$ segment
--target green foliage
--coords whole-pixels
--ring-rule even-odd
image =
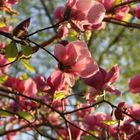
[[[11,116],[11,114],[5,111],[0,109],[0,117],[7,117]]]
[[[0,84],[3,84],[8,78],[8,76],[6,75],[2,75],[4,76],[0,76]]]
[[[11,61],[15,60],[18,54],[18,49],[16,43],[12,41],[8,46],[7,44],[6,51],[6,57],[7,57],[9,61]]]
[[[32,47],[29,45],[21,45],[22,50],[24,55],[27,56],[31,56],[32,52]]]
[[[54,98],[54,100],[60,100],[64,98],[65,98],[66,94],[65,92],[57,92],[59,93],[55,93]]]
[[[27,120],[32,120],[33,118],[32,114],[28,112],[21,111],[17,113],[18,115]]]
[[[111,126],[117,124],[119,122],[116,120],[105,120],[101,122],[105,123],[104,124]]]
[[[29,70],[30,72],[35,73],[35,69],[31,66],[28,59],[21,59],[22,64],[26,67],[25,68]]]
[[[91,136],[84,136],[84,140],[96,140],[96,138],[94,138]]]

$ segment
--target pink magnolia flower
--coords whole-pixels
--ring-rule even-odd
[[[136,75],[132,77],[129,81],[129,90],[133,93],[140,93],[140,75]]]
[[[115,95],[120,95],[120,91],[119,91],[116,89],[115,88],[112,84],[118,79],[119,75],[119,69],[118,65],[116,65],[108,72],[107,73],[104,69],[100,68],[98,72],[94,75],[88,78],[83,78],[83,79],[85,83],[93,88],[94,88],[94,93],[96,90],[97,95],[98,94],[102,93],[103,90],[109,91],[109,92],[117,94]]]
[[[30,78],[25,80],[20,80],[19,78],[15,77],[8,77],[7,81],[4,84],[5,86],[10,87],[14,90],[18,91],[19,92],[24,95],[29,96],[27,97],[32,97],[32,98],[36,97],[37,91],[37,87],[35,82],[31,79]],[[39,107],[40,106],[36,103],[21,96],[17,96],[16,99],[16,103],[15,101],[10,103],[10,105],[14,111],[18,111],[22,110],[23,112],[23,110],[28,111],[33,110]]]
[[[4,85],[12,88],[22,93],[27,96],[31,96],[34,97],[36,95],[37,91],[37,87],[34,81],[31,79],[30,78],[25,80],[20,80],[19,78],[15,77],[8,77],[7,81],[4,83]]]
[[[104,6],[100,2],[91,0],[86,0],[86,2],[85,4],[85,0],[67,0],[65,7],[58,7],[58,9],[56,9],[55,14],[57,19],[62,20],[65,18],[72,21],[69,23],[73,23],[71,25],[80,29],[80,30],[84,30],[83,26],[86,25],[90,25],[97,24],[101,23],[105,15],[105,10]]]
[[[44,92],[48,90],[49,89],[50,89],[48,86],[47,79],[42,75],[38,75],[33,78],[35,79],[33,79],[36,84],[38,91],[40,91]]]
[[[102,129],[107,127],[108,126],[104,123],[102,122],[105,120],[112,120],[113,119],[111,115],[103,113],[98,113],[98,114],[91,116],[93,115],[86,115],[84,119],[85,124],[87,125],[87,129],[90,130],[98,130],[100,127]]]
[[[58,70],[55,70],[48,79],[47,82],[48,80],[48,85],[55,91],[69,91],[69,86],[73,86],[75,82],[75,80],[74,76],[70,74],[64,73]]]
[[[34,97],[36,95],[37,91],[37,87],[35,83],[32,79],[28,78],[30,79],[25,80],[21,80],[18,84],[17,82],[17,90],[20,92],[25,94],[25,95]]]
[[[135,8],[134,6],[134,16],[138,18],[139,20],[140,18],[140,6],[136,6]]]
[[[85,43],[81,41],[74,41],[70,43],[69,43],[65,46],[64,46],[61,44],[57,44],[55,47],[54,54],[58,59],[61,62],[58,64],[58,68],[62,71],[66,73],[68,73],[76,75],[84,78],[85,77],[89,77],[93,75],[98,71],[98,67],[94,59],[92,58],[87,46],[86,43]]]

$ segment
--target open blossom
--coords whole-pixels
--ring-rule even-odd
[[[31,79],[30,78],[25,80],[20,80],[19,78],[15,77],[9,77],[5,83],[4,84],[4,85],[12,88],[20,92],[21,93],[22,93],[27,96],[32,96],[33,98],[36,94],[37,92],[37,87],[34,81]]]
[[[66,73],[70,73],[84,78],[85,77],[89,77],[93,75],[98,71],[98,67],[94,59],[92,58],[87,46],[86,43],[85,43],[81,41],[74,41],[70,43],[69,43],[65,46],[61,44],[57,44],[55,47],[54,54],[58,59],[61,63],[58,64],[58,68],[62,71]]]
[[[100,127],[102,129],[107,127],[107,125],[101,121],[108,120],[112,120],[113,119],[111,115],[109,114],[102,113],[98,113],[94,115],[87,115],[84,117],[84,121],[87,126],[87,129],[90,130],[98,130]]]
[[[55,17],[56,15],[57,20],[63,20],[65,18],[69,20],[71,20],[71,26],[74,26],[75,29],[76,25],[80,30],[84,30],[84,26],[90,26],[95,25],[101,23],[105,15],[105,10],[104,6],[100,2],[92,0],[86,0],[86,3],[85,0],[67,0],[65,7],[58,7],[55,12]]]
[[[116,89],[115,88],[112,84],[118,79],[119,75],[119,69],[118,65],[116,65],[108,72],[107,73],[104,69],[100,68],[98,72],[94,75],[88,78],[83,78],[83,79],[85,83],[93,88],[94,88],[94,92],[98,93],[96,94],[102,93],[103,90],[109,91],[109,92],[117,94],[115,95],[120,95],[120,91],[119,91]]]
[[[64,73],[59,70],[55,70],[47,80],[48,84],[51,88],[53,90],[57,92],[58,91],[67,91],[65,92],[69,91],[69,88],[71,85],[72,87],[75,82],[75,80],[74,76],[66,73]]]
[[[133,93],[140,93],[140,75],[136,75],[132,77],[129,81],[129,90]]]

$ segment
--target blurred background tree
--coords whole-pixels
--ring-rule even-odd
[[[139,61],[140,57],[140,33],[138,29],[127,28],[125,27],[109,23],[104,30],[97,31],[93,31],[88,37],[88,46],[93,56],[99,65],[100,66],[108,70],[114,65],[118,64],[120,68],[120,77],[116,84],[117,88],[123,93],[123,96],[121,97],[112,96],[108,95],[108,99],[115,102],[120,101],[127,100],[128,104],[133,104],[133,102],[140,102],[140,97],[136,95],[132,96],[128,91],[128,82],[129,78],[136,74],[140,74],[140,65]],[[9,15],[7,20],[11,25],[15,26],[21,21],[31,16],[31,25],[28,32],[32,32],[42,28],[47,27],[56,23],[54,15],[54,11],[57,6],[63,6],[66,0],[23,0],[15,7],[14,7],[17,12],[15,16]],[[29,70],[25,70],[24,66],[22,65],[20,61],[13,64],[10,69],[9,73],[14,76],[21,75],[25,74],[25,72],[29,75],[33,77],[37,74],[44,74],[47,78],[52,71],[56,63],[54,59],[42,50],[32,55],[31,64],[35,70],[35,73],[31,73]],[[56,28],[52,28],[52,29],[41,32],[32,36],[32,40],[34,40],[38,43],[44,42],[54,37],[57,32]],[[73,89],[73,94],[79,94],[72,98],[76,104],[76,99],[83,103],[85,97],[84,92],[86,88],[84,84],[80,82],[77,82]],[[140,23],[140,20],[134,19],[128,15],[125,21],[132,21],[130,22]],[[54,44],[60,40],[55,41],[45,48],[53,52]],[[67,39],[72,40],[77,39],[77,35],[72,32]],[[44,132],[48,128],[43,128],[42,128]],[[84,93],[82,95],[77,93]],[[1,15],[4,13],[0,13]]]

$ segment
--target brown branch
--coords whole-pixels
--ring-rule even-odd
[[[106,12],[109,13],[111,13],[118,9],[119,8],[123,6],[124,6],[134,3],[140,2],[140,0],[130,0],[132,1],[127,1],[114,6]]]
[[[54,22],[52,17],[51,16],[50,12],[47,7],[47,6],[44,0],[40,0],[41,3],[43,7],[47,17],[48,17],[51,24],[52,25],[54,25]],[[57,33],[57,32],[56,28],[53,28],[54,32]]]
[[[57,23],[53,25],[43,28],[29,34],[24,36],[26,38],[38,33],[52,28],[56,28],[60,26],[60,24],[64,22],[65,20],[65,19],[61,21],[60,21]]]
[[[54,55],[49,51],[37,43],[33,41],[30,39],[28,39],[29,42],[35,45],[39,48],[40,48],[46,52],[51,56],[58,62],[60,63],[58,64],[61,64],[62,66],[62,64],[56,56]]]
[[[45,47],[52,43],[54,41],[59,38],[56,34],[55,36],[54,36],[50,39],[38,45],[42,46],[40,47]],[[1,65],[0,66],[0,67],[4,67],[12,64],[19,60],[20,58],[23,54],[23,53],[21,50],[19,53],[18,51],[18,55],[17,58],[13,61],[12,62]],[[34,46],[32,49],[32,54],[36,53],[40,48],[38,46]]]
[[[53,111],[61,115],[62,113],[57,110],[44,102],[41,100],[27,96],[21,93],[18,93],[5,88],[5,87],[0,86],[0,91],[4,92],[18,96],[20,96],[30,100],[38,103],[42,105],[44,105]]]
[[[84,132],[84,133],[88,134],[94,138],[98,140],[102,140],[100,138],[85,130],[79,127],[73,123],[68,120],[64,117],[63,119],[68,123],[74,127]]]
[[[94,103],[94,104],[81,108],[76,109],[72,111],[65,112],[64,115],[70,114],[80,111],[91,108],[104,102],[103,99],[102,101]]]
[[[140,134],[140,130],[138,131],[131,136],[130,139],[131,140],[135,139],[136,136]]]
[[[43,135],[32,123],[23,117],[19,114],[15,112],[13,112],[9,110],[7,110],[0,108],[0,110],[8,113],[12,115],[15,115],[19,117],[19,119],[23,119],[30,127],[30,128],[35,130],[36,131],[41,135]]]
[[[0,137],[6,135],[7,135],[14,132],[18,132],[29,127],[29,125],[27,124],[18,128],[5,131],[1,133],[0,132]],[[37,127],[44,125],[43,124],[43,123],[39,124],[33,125]]]
[[[140,124],[140,120],[137,119],[130,114],[129,115],[126,111],[122,111],[122,113],[133,119],[135,122]],[[108,104],[113,108],[119,109],[118,108],[118,107],[114,105],[110,102],[106,100],[102,100],[105,101],[103,102]]]
[[[121,36],[123,33],[125,29],[126,28],[121,29],[120,31],[115,37],[103,51],[100,56],[98,62],[99,67],[100,66],[103,60],[104,56],[114,44],[120,40],[122,36]]]
[[[108,23],[112,23],[118,25],[125,26],[123,27],[131,28],[140,29],[140,24],[133,23],[120,20],[113,18],[104,18],[103,22],[104,21]]]

